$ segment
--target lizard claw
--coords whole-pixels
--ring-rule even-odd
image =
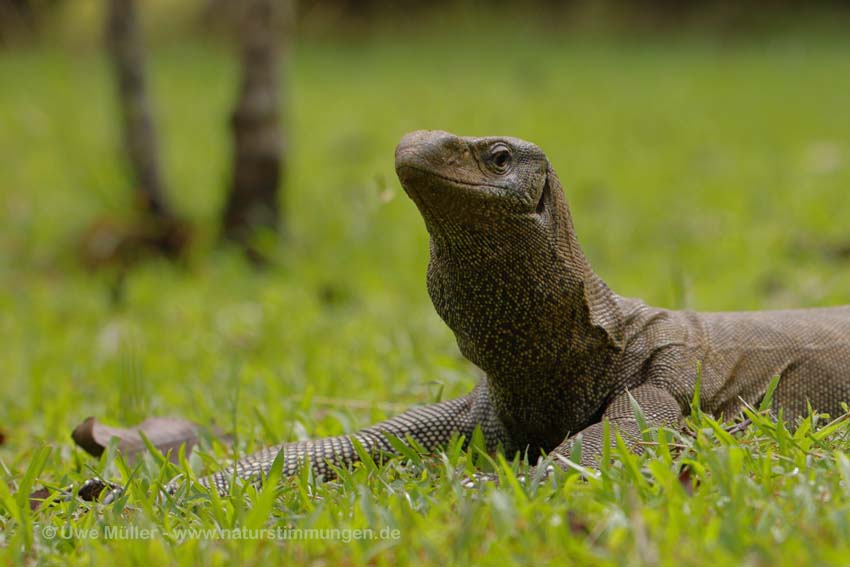
[[[527,472],[517,474],[516,478],[520,485],[525,486],[529,485],[532,481],[539,482],[551,478],[555,468],[553,464],[549,463],[542,463],[531,468]],[[497,487],[500,483],[497,473],[483,473],[477,472],[464,478],[461,482],[462,488],[471,489],[480,489],[486,482]]]
[[[494,473],[486,473],[477,472],[465,477],[461,482],[461,486],[466,489],[478,489],[482,488],[484,484],[490,484],[496,486],[499,484],[499,477]]]
[[[104,504],[110,504],[119,496],[124,493],[124,488],[118,484],[99,478],[93,478],[84,482],[82,486],[77,490],[77,494],[83,501],[90,502],[94,502],[99,501]],[[101,500],[100,497],[105,490],[109,490]]]
[[[477,472],[464,478],[461,482],[462,488],[471,489],[478,489],[482,488],[484,484],[490,484],[494,486],[499,486],[500,482],[497,473],[485,473]],[[520,484],[525,485],[527,476],[526,474],[521,474],[516,476]]]

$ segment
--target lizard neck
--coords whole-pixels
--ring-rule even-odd
[[[590,269],[577,247],[569,254],[551,247],[529,248],[522,242],[500,242],[492,235],[469,233],[469,240],[477,243],[476,248],[457,247],[433,237],[427,280],[429,292],[437,311],[455,334],[462,353],[494,378],[521,380],[528,374],[554,374],[563,363],[575,364],[576,360],[594,356],[601,347],[612,345],[617,341],[609,329],[617,329],[623,323],[614,295],[601,279]],[[522,249],[522,255],[511,252],[517,245]]]
[[[553,209],[555,218],[531,222],[528,217],[502,218],[496,231],[491,224],[476,222],[461,225],[445,222],[438,226],[428,223],[431,236],[431,258],[428,269],[428,290],[437,311],[454,333],[462,354],[486,372],[496,406],[503,420],[543,449],[586,424],[606,400],[605,375],[621,348],[623,319],[614,294],[590,267],[576,239],[568,207],[558,185]]]
[[[569,208],[556,174],[550,168],[545,191],[551,200],[543,216],[530,215],[502,216],[496,220],[483,218],[464,222],[445,219],[438,223],[425,219],[431,238],[431,256],[427,274],[428,290],[437,311],[455,334],[462,353],[499,382],[524,381],[530,375],[561,375],[575,379],[578,372],[587,377],[588,368],[569,369],[584,359],[594,359],[602,349],[621,347],[623,318],[614,294],[590,266],[577,240]]]

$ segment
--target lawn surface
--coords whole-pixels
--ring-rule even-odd
[[[307,478],[216,502],[196,491],[177,501],[155,502],[151,488],[161,477],[160,465],[148,454],[124,498],[110,506],[69,503],[29,511],[29,485],[61,487],[80,482],[96,471],[120,481],[129,475],[110,452],[101,462],[74,448],[69,432],[89,414],[117,425],[131,425],[150,415],[179,415],[235,433],[238,453],[273,442],[350,432],[415,404],[462,395],[480,374],[457,353],[452,335],[433,312],[424,285],[428,240],[422,222],[393,175],[393,147],[411,129],[438,128],[469,135],[507,134],[532,140],[545,150],[565,185],[581,241],[594,267],[615,291],[669,307],[707,310],[758,309],[850,303],[850,39],[805,33],[747,39],[587,40],[520,27],[489,37],[376,36],[296,45],[290,92],[289,244],[281,248],[277,268],[260,273],[213,246],[230,160],[226,121],[235,86],[236,65],[226,48],[202,42],[162,42],[151,51],[150,73],[170,194],[178,209],[199,226],[197,247],[188,269],[151,262],[129,274],[123,307],[110,303],[110,274],[90,275],[76,262],[75,239],[96,217],[121,215],[130,199],[117,147],[118,120],[106,63],[93,49],[46,47],[0,51],[0,414],[0,561],[14,564],[258,564],[295,561],[308,564],[576,564],[765,565],[846,564],[850,555],[850,425],[791,434],[765,420],[732,437],[705,416],[641,458],[621,454],[614,465],[586,481],[573,471],[525,489],[513,481],[512,464],[496,462],[503,484],[470,492],[459,483],[478,457],[455,450],[441,456],[397,459],[382,470],[363,465],[338,482],[313,487]],[[232,454],[220,444],[206,444],[188,460],[198,475]]]

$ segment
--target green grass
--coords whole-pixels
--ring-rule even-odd
[[[846,424],[825,433],[783,430],[763,421],[733,439],[703,416],[668,450],[661,445],[639,458],[620,453],[616,464],[585,482],[575,473],[558,474],[557,482],[521,488],[504,465],[502,486],[472,493],[459,486],[474,457],[455,451],[429,459],[398,459],[382,470],[364,465],[335,483],[312,487],[308,478],[219,501],[192,492],[179,501],[155,502],[149,490],[162,468],[150,455],[136,472],[126,498],[109,507],[67,503],[30,512],[25,499],[30,485],[64,486],[87,479],[94,469],[120,481],[130,474],[110,453],[100,463],[74,448],[68,434],[88,414],[118,424],[132,424],[149,415],[177,414],[236,433],[239,453],[271,442],[350,432],[412,404],[464,394],[479,374],[458,355],[452,336],[433,312],[423,286],[428,240],[418,214],[397,185],[392,166],[393,146],[406,130],[435,127],[470,135],[508,134],[530,139],[544,148],[563,180],[584,248],[597,270],[616,291],[665,306],[716,310],[850,304],[850,264],[826,252],[850,241],[850,112],[850,40],[806,34],[749,41],[676,40],[586,41],[522,26],[485,37],[382,36],[345,43],[299,43],[292,72],[290,193],[286,197],[292,237],[277,269],[255,274],[236,258],[212,248],[230,158],[225,117],[234,91],[234,61],[221,46],[171,41],[152,50],[151,75],[167,177],[175,205],[199,225],[200,240],[189,270],[151,263],[131,273],[124,307],[110,306],[108,277],[83,273],[74,260],[74,237],[99,215],[120,213],[128,205],[127,184],[116,149],[117,117],[106,63],[93,51],[44,48],[0,52],[0,366],[4,397],[0,409],[0,555],[8,564],[260,564],[273,559],[318,564],[501,564],[505,562],[596,564],[844,564],[850,548],[850,466]],[[304,529],[396,529],[399,539],[308,540],[177,538],[175,529],[288,527]],[[104,539],[106,526],[157,530],[152,538]],[[685,463],[697,482],[690,494],[678,477]],[[197,475],[209,470],[212,464],[195,453],[189,460]],[[205,454],[224,460],[228,450],[207,444]],[[45,537],[54,526],[72,537]]]

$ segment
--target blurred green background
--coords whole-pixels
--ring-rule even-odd
[[[407,403],[427,398],[434,381],[456,395],[474,383],[474,371],[458,358],[452,336],[433,313],[424,286],[428,239],[414,206],[403,194],[393,172],[393,145],[409,129],[439,128],[467,135],[512,135],[534,141],[546,151],[566,186],[581,241],[596,269],[616,291],[664,306],[718,310],[802,306],[850,302],[850,198],[850,36],[841,32],[842,13],[819,10],[805,18],[783,9],[738,31],[708,18],[679,28],[663,11],[648,21],[565,14],[547,20],[544,3],[531,13],[508,3],[413,7],[345,21],[345,11],[303,7],[289,53],[284,101],[289,143],[285,198],[291,238],[280,246],[277,267],[260,273],[213,245],[230,166],[227,116],[239,82],[234,48],[205,18],[205,5],[160,1],[142,5],[148,74],[170,197],[201,233],[187,269],[153,261],[130,271],[126,304],[116,308],[109,299],[109,275],[89,273],[78,265],[75,240],[96,218],[128,209],[131,194],[120,148],[118,109],[100,39],[100,3],[79,1],[55,4],[33,34],[11,34],[0,56],[0,366],[4,375],[0,422],[27,432],[8,436],[13,451],[29,445],[28,437],[66,442],[71,426],[89,413],[127,422],[151,412],[177,412],[207,422],[232,405],[249,432],[258,427],[254,407],[272,423],[289,423],[303,393]]]
[[[708,310],[780,308],[850,303],[850,14],[839,2],[689,2],[624,0],[514,3],[325,0],[299,3],[280,102],[288,138],[285,201],[289,237],[274,244],[272,265],[257,271],[237,253],[217,247],[219,220],[232,167],[228,118],[239,84],[238,54],[228,33],[228,0],[140,1],[151,100],[157,121],[163,173],[176,209],[195,226],[196,238],[185,264],[151,259],[126,273],[123,302],[114,302],[115,270],[89,271],[79,262],[79,242],[93,222],[126,216],[134,198],[121,143],[119,106],[102,40],[103,3],[92,0],[31,0],[31,14],[18,12],[23,0],[0,0],[0,468],[13,487],[45,442],[54,448],[38,484],[67,487],[91,476],[96,461],[74,447],[68,434],[87,416],[126,426],[152,415],[180,415],[236,434],[236,453],[274,442],[350,432],[414,404],[460,395],[472,387],[479,372],[459,356],[453,337],[432,309],[424,284],[429,241],[416,209],[401,190],[393,172],[393,147],[407,130],[437,128],[465,135],[512,135],[534,141],[547,153],[565,186],[582,245],[595,269],[615,291],[663,306]],[[767,450],[747,462],[763,476],[743,473],[741,447],[717,449],[709,438],[702,458],[714,468],[693,499],[681,486],[677,463],[658,484],[642,479],[586,486],[572,477],[554,497],[531,498],[510,487],[468,497],[451,474],[431,476],[401,464],[381,477],[361,468],[356,487],[320,488],[318,498],[288,489],[276,503],[276,519],[300,526],[401,526],[402,544],[238,541],[35,541],[44,562],[167,564],[256,564],[280,551],[297,561],[360,563],[483,561],[601,557],[610,564],[643,564],[653,548],[667,564],[711,563],[804,564],[826,556],[843,557],[849,523],[840,496],[846,489],[846,459],[816,459],[827,478],[799,475],[798,462]],[[41,508],[30,522],[76,525],[227,526],[255,516],[244,502],[184,509],[139,497],[160,472],[149,463],[128,509],[98,508],[96,514],[79,514],[73,503]],[[28,525],[4,513],[0,518],[0,549],[15,565],[38,556],[21,546]],[[191,461],[198,475],[211,470],[195,454]],[[102,474],[126,479],[111,463]],[[828,514],[820,506],[834,497],[837,503]],[[219,460],[231,454],[214,445]]]
[[[594,267],[615,291],[664,306],[714,310],[770,308],[850,303],[850,40],[847,13],[834,3],[698,3],[686,10],[673,3],[588,2],[534,3],[523,8],[507,3],[304,3],[299,7],[282,100],[290,145],[285,199],[291,238],[276,248],[276,266],[260,272],[214,244],[231,162],[227,118],[238,84],[236,52],[203,2],[144,1],[142,9],[151,97],[158,122],[164,170],[176,208],[196,225],[199,234],[187,267],[148,261],[129,272],[125,304],[116,307],[110,299],[110,274],[90,273],[79,265],[75,241],[95,219],[127,210],[131,200],[110,70],[101,46],[101,3],[85,0],[40,3],[31,23],[7,26],[0,58],[0,367],[3,385],[0,425],[7,435],[2,458],[18,467],[41,440],[55,443],[70,457],[69,430],[89,414],[128,425],[150,414],[182,414],[198,421],[236,428],[244,445],[356,429],[406,404],[461,394],[475,382],[476,371],[459,357],[451,334],[432,311],[423,281],[429,246],[424,226],[393,175],[393,145],[409,129],[438,128],[466,135],[513,135],[533,141],[545,150],[565,184],[581,241]],[[311,396],[367,401],[366,409],[311,403]]]
[[[526,14],[508,4],[416,6],[417,24],[394,13],[351,16],[350,25],[329,7],[303,6],[287,68],[285,96],[290,166],[284,195],[292,239],[280,247],[280,267],[260,274],[213,247],[230,165],[227,121],[238,79],[234,49],[204,23],[205,5],[159,1],[142,5],[150,91],[158,122],[165,174],[177,209],[195,222],[201,235],[188,270],[153,261],[128,275],[128,301],[118,310],[109,302],[108,278],[79,268],[74,241],[96,217],[128,209],[131,194],[120,148],[119,114],[100,39],[99,3],[63,2],[42,18],[34,35],[13,34],[0,54],[0,322],[4,347],[0,353],[7,393],[0,422],[64,441],[73,422],[91,412],[128,420],[149,410],[187,412],[207,421],[235,391],[221,380],[236,360],[243,385],[240,415],[258,405],[274,424],[288,420],[277,399],[311,389],[324,395],[399,401],[420,400],[429,381],[445,381],[446,369],[464,374],[448,387],[455,394],[472,384],[472,373],[457,357],[451,336],[432,311],[423,285],[428,239],[417,212],[401,191],[393,172],[393,145],[409,129],[439,128],[467,135],[512,135],[532,140],[545,150],[564,181],[583,245],[596,269],[616,291],[669,307],[743,309],[826,304],[849,301],[850,185],[850,37],[840,32],[840,16],[783,19],[783,13],[739,33],[698,19],[683,32],[662,11],[652,23],[599,22],[599,17],[546,19],[545,4]],[[123,385],[133,382],[131,407]],[[48,418],[32,423],[35,408]]]

